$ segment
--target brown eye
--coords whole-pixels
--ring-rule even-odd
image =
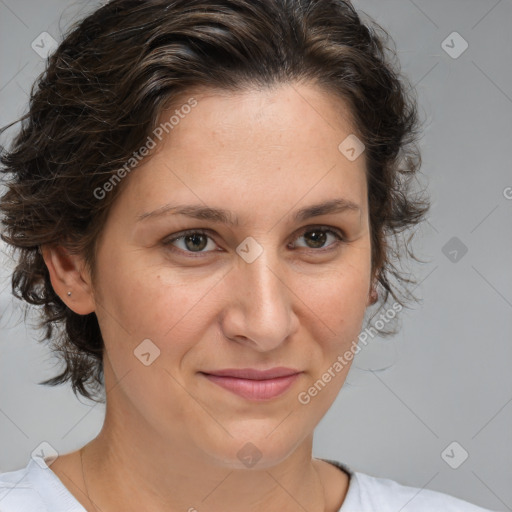
[[[193,230],[181,233],[163,242],[165,246],[169,246],[170,249],[177,252],[189,253],[190,254],[195,253],[202,254],[211,252],[215,249],[216,245],[211,238],[205,231],[199,230]],[[209,246],[207,245],[210,240],[213,243],[209,250],[203,250]],[[179,242],[182,247],[174,245]]]
[[[305,239],[310,241],[312,245],[313,248],[321,248],[325,244],[328,237],[326,232],[317,230],[318,231],[310,231],[305,234]]]
[[[329,250],[339,245],[339,242],[344,240],[343,234],[337,230],[331,228],[321,227],[309,227],[302,231],[302,232],[298,239],[303,238],[306,240],[306,246],[301,246],[310,249],[322,251],[323,250]],[[325,249],[325,245],[329,239],[329,235],[334,236],[335,242],[330,244]]]
[[[207,245],[207,239],[208,237],[202,234],[194,234],[188,235],[183,237],[183,241],[187,249],[194,251],[197,249],[199,251],[203,250]]]

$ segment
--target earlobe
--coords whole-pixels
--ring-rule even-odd
[[[90,276],[82,257],[70,253],[67,249],[62,246],[41,246],[40,251],[48,269],[52,286],[55,292],[68,307],[77,314],[85,315],[95,311],[95,305],[93,292],[91,284]]]
[[[375,273],[372,279],[370,289],[368,295],[367,307],[372,305],[376,303],[377,302],[379,297],[377,288],[378,280]]]
[[[376,303],[378,299],[378,293],[376,289],[374,288],[373,287],[369,294],[369,298],[367,303],[367,307]]]

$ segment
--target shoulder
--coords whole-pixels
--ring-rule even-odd
[[[42,502],[36,490],[34,489],[30,478],[28,464],[25,468],[8,472],[0,473],[0,512],[23,512],[31,510],[39,512],[46,512],[46,508]]]
[[[436,509],[445,512],[492,512],[491,510],[480,507],[464,500],[438,491],[404,485],[394,480],[374,476],[356,471],[337,461],[328,460],[350,474],[350,482],[348,491],[342,506],[339,512],[395,512],[399,510],[403,512],[431,512]]]
[[[440,492],[428,489],[403,485],[391,479],[376,477],[355,471],[355,476],[360,492],[363,510],[378,510],[382,512],[401,510],[405,512],[429,512],[433,510],[443,510],[443,512],[492,512],[487,509],[482,508],[459,498]]]
[[[54,473],[50,470],[45,461],[40,457],[30,458],[27,465],[21,469],[0,473],[0,512],[84,512],[83,508],[75,501]]]

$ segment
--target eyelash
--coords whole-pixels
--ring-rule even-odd
[[[345,242],[345,237],[343,232],[338,229],[325,226],[308,226],[301,230],[296,239],[301,237],[310,232],[320,232],[333,234],[337,239],[337,241],[331,244],[326,248],[317,249],[305,248],[307,252],[321,254],[332,251],[338,247],[341,243]],[[208,251],[198,252],[186,251],[173,247],[171,244],[193,234],[198,234],[206,236],[215,242],[211,236],[211,232],[209,230],[197,229],[192,229],[176,234],[179,236],[174,236],[163,241],[163,245],[167,247],[172,252],[183,254],[187,254],[187,257],[203,257],[208,254],[216,251]]]

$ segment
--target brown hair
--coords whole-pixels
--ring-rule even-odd
[[[8,151],[2,146],[0,160],[7,187],[0,204],[5,230],[1,237],[17,251],[16,267],[12,276],[13,294],[31,304],[41,307],[41,327],[45,327],[44,338],[65,363],[63,372],[41,384],[56,385],[70,380],[74,393],[103,402],[103,340],[95,314],[77,315],[54,293],[40,249],[41,245],[64,244],[69,250],[83,255],[93,275],[97,243],[110,208],[123,187],[115,187],[100,200],[95,193],[141,146],[156,126],[162,110],[194,86],[233,91],[310,80],[349,103],[358,135],[366,147],[368,194],[372,250],[372,266],[377,279],[381,308],[390,297],[405,307],[411,292],[402,297],[391,278],[401,285],[414,282],[392,264],[392,258],[401,256],[388,240],[421,221],[430,204],[413,191],[411,184],[422,164],[417,144],[419,124],[413,89],[400,73],[395,51],[386,45],[392,41],[386,31],[371,19],[364,23],[349,1],[335,0],[113,0],[71,27],[32,87],[28,112],[20,120],[22,124]]]

